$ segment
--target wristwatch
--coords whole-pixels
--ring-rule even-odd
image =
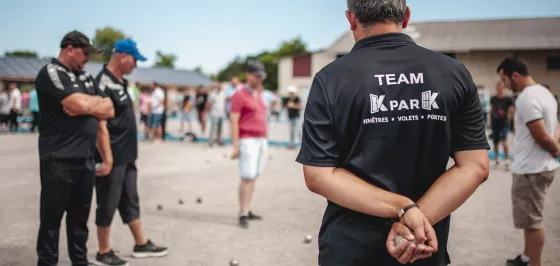
[[[409,209],[413,208],[418,207],[418,205],[414,203],[412,204],[411,204],[405,207],[398,212],[398,219],[401,220],[404,215]]]

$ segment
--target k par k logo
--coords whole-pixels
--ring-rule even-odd
[[[379,112],[392,111],[425,109],[424,110],[440,109],[436,101],[439,94],[430,90],[421,93],[421,107],[420,104],[420,100],[416,99],[410,99],[409,101],[403,100],[389,100],[389,110],[384,103],[385,95],[380,95],[370,94],[371,108],[371,114]]]

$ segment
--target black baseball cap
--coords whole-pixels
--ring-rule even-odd
[[[63,38],[60,45],[60,48],[64,48],[70,45],[73,47],[78,48],[83,48],[86,53],[91,54],[98,54],[102,52],[102,50],[95,46],[94,46],[92,41],[84,34],[78,31],[72,31],[68,33],[63,37]]]
[[[262,78],[263,79],[265,79],[267,75],[265,68],[263,64],[257,61],[249,61],[246,66],[246,71],[247,73],[251,73]]]

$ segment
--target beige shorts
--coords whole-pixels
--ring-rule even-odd
[[[539,229],[543,229],[543,215],[544,203],[547,189],[549,188],[556,174],[557,170],[550,171],[536,174],[513,174],[512,195],[513,218],[515,228],[524,229],[530,229],[534,230]]]

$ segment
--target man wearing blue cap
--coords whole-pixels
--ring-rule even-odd
[[[103,266],[128,265],[128,263],[116,256],[110,246],[110,226],[117,207],[123,223],[128,224],[136,243],[132,255],[137,258],[156,257],[165,256],[168,252],[168,248],[156,246],[144,236],[141,228],[139,208],[139,198],[137,188],[137,172],[136,163],[138,147],[136,121],[132,101],[128,93],[128,81],[123,76],[131,73],[136,66],[136,61],[146,61],[145,57],[140,54],[135,42],[129,39],[123,39],[115,43],[112,56],[108,64],[106,64],[96,78],[96,82],[100,90],[111,99],[115,108],[115,118],[108,120],[100,120],[97,142],[98,152],[96,158],[98,165],[96,172],[96,195],[97,201],[96,220],[99,249],[94,264]]]

